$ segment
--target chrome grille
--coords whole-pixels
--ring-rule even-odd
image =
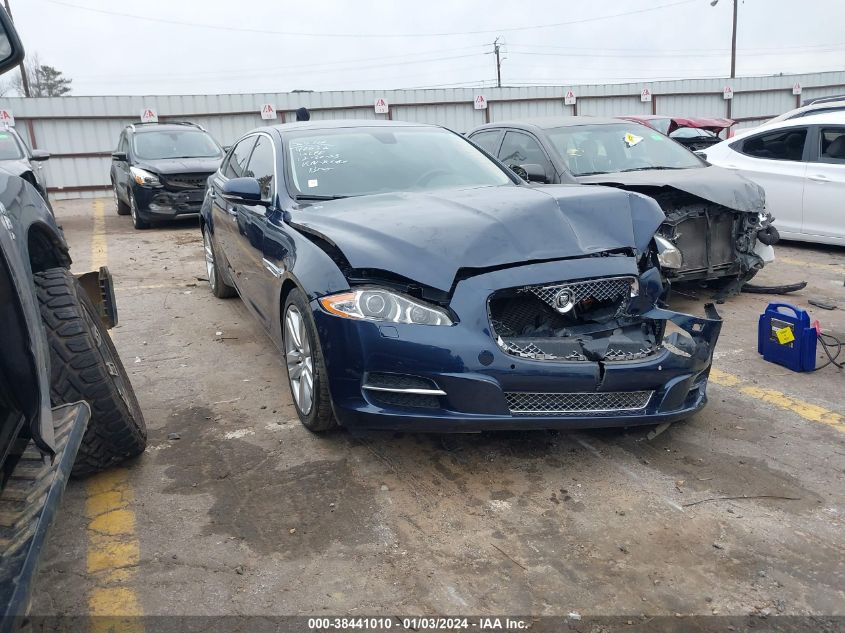
[[[527,286],[518,290],[521,292],[530,292],[552,308],[557,308],[556,299],[561,290],[568,289],[572,297],[572,302],[576,305],[585,300],[590,300],[595,302],[610,301],[618,301],[624,303],[631,295],[632,288],[636,278],[627,276],[568,283],[564,282],[548,285]]]
[[[505,394],[511,414],[526,416],[530,415],[543,416],[591,415],[608,413],[631,414],[641,411],[646,408],[654,392],[650,391],[630,391],[632,392],[572,393],[555,393],[509,392]]]

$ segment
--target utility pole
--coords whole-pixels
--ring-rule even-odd
[[[736,52],[737,30],[738,8],[738,0],[732,0],[733,4],[732,34],[731,57],[731,68],[730,77],[735,79],[736,71]],[[711,0],[710,6],[714,7],[718,4],[719,0]]]
[[[494,41],[494,51],[496,60],[497,76],[497,87],[501,88],[501,66],[500,53],[499,36]]]
[[[22,59],[20,63],[20,69],[22,80],[22,85],[24,92],[24,97],[31,97],[29,83],[24,60]],[[4,0],[5,8],[8,15],[12,20],[12,14],[9,3],[9,0]]]
[[[736,63],[736,53],[737,31],[738,4],[738,0],[733,0],[733,14],[732,37],[731,64],[731,72],[730,77],[735,79]]]

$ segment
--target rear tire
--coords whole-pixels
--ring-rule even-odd
[[[113,190],[116,210],[118,215],[125,216],[130,214],[130,206],[121,200],[118,193],[116,185],[112,183]]]
[[[51,399],[54,406],[84,400],[91,406],[92,414],[72,471],[75,476],[88,475],[143,453],[147,443],[147,433],[144,418],[128,377],[109,335],[101,321],[96,309],[77,281],[66,268],[53,268],[33,275],[37,297],[50,348],[51,364]]]
[[[293,289],[287,297],[283,312],[282,330],[283,334],[286,366],[293,403],[302,424],[309,430],[315,433],[323,433],[336,429],[338,424],[333,411],[328,386],[328,377],[323,355],[308,301],[301,290]],[[310,395],[305,393],[310,387]]]

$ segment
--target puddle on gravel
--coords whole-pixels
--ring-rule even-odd
[[[165,493],[190,495],[199,494],[212,495],[214,502],[208,513],[208,523],[204,528],[204,534],[225,534],[242,540],[259,553],[290,553],[294,558],[308,552],[326,551],[336,541],[347,547],[376,543],[378,525],[375,492],[358,483],[346,460],[317,460],[287,468],[280,450],[269,451],[244,439],[224,439],[223,430],[212,421],[214,414],[202,406],[175,412],[168,420],[168,428],[151,433],[151,443],[167,442],[167,432],[179,432],[182,439],[170,441],[171,449],[156,453],[156,462],[166,465],[165,475],[172,480],[164,489]]]

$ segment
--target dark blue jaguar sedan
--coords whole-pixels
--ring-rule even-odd
[[[705,406],[707,377],[721,322],[711,305],[704,319],[661,308],[664,289],[658,263],[673,256],[652,239],[665,216],[652,198],[616,189],[575,185],[532,187],[462,136],[435,126],[385,121],[313,121],[257,129],[237,141],[211,179],[200,217],[209,279],[214,294],[220,298],[238,295],[266,329],[284,356],[292,397],[302,423],[315,433],[341,426],[451,432],[491,429],[576,428],[660,423],[684,418]]]

